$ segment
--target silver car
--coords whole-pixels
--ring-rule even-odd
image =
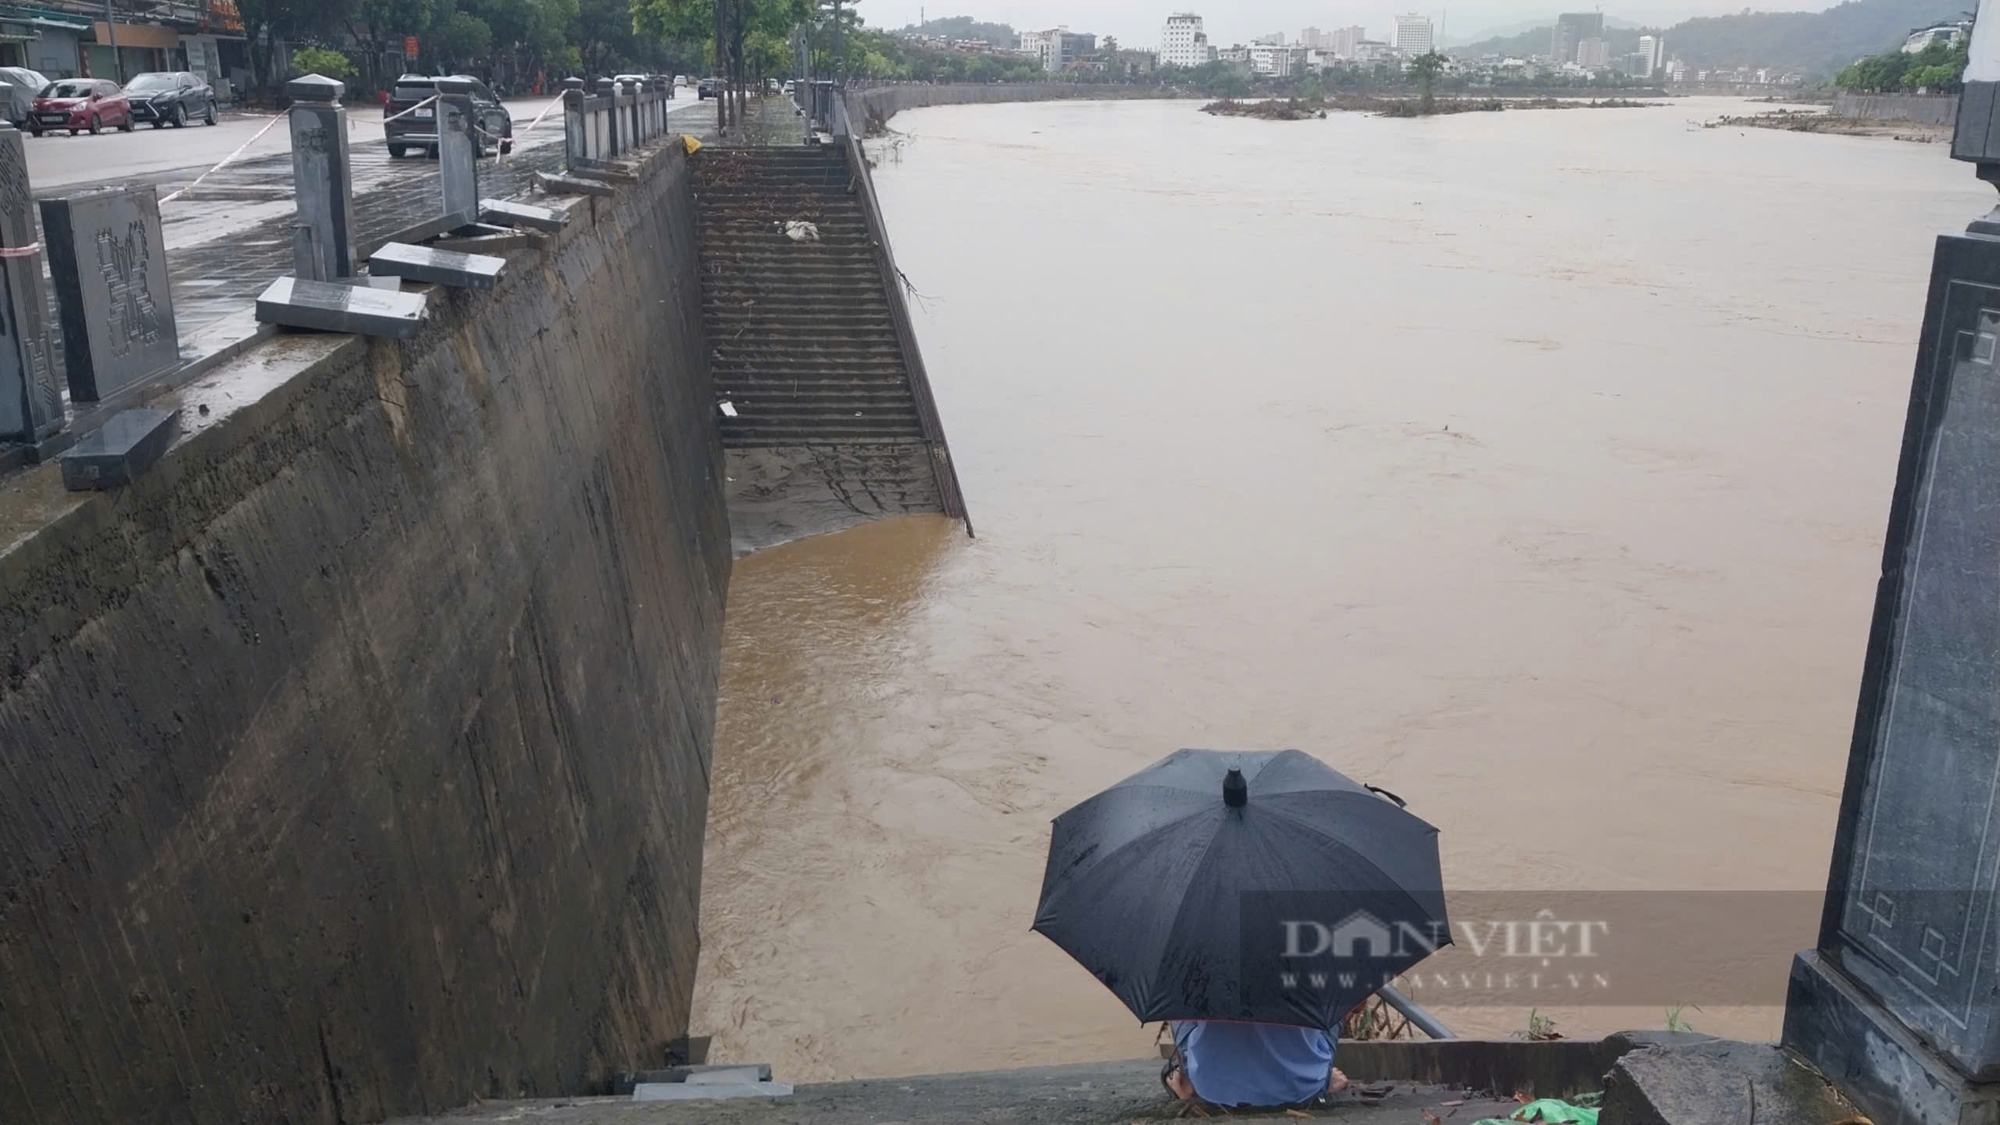
[[[49,84],[50,80],[39,72],[24,67],[0,67],[0,97],[5,97],[4,118],[17,128],[26,129],[31,105],[38,92]]]

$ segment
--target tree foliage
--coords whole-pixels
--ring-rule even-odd
[[[295,72],[302,74],[317,74],[345,81],[353,77],[357,71],[351,60],[342,52],[327,48],[309,46],[294,50],[292,57],[292,65]]]
[[[919,35],[941,37],[952,40],[983,40],[998,48],[1011,49],[1018,45],[1019,36],[1015,29],[1009,24],[982,22],[968,15],[932,19],[920,24],[910,24],[891,33],[899,37],[909,37]]]
[[[1834,77],[1834,85],[1843,90],[1884,93],[1925,91],[1935,93],[1955,92],[1961,88],[1968,59],[1968,41],[1961,37],[1954,45],[1934,40],[1919,52],[1912,53],[1896,50],[1864,58],[1842,69]]]

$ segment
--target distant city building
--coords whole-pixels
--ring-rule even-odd
[[[1687,66],[1682,60],[1675,59],[1668,62],[1664,67],[1669,83],[1681,83],[1687,80]]]
[[[1020,33],[1020,52],[1037,60],[1045,72],[1060,73],[1073,63],[1096,52],[1096,35],[1070,32],[1066,26],[1053,29]]]
[[[1431,20],[1426,15],[1397,15],[1393,44],[1396,51],[1415,55],[1429,52],[1433,46],[1433,33]]]
[[[1356,25],[1329,32],[1331,41],[1328,45],[1337,57],[1348,59],[1356,58],[1357,45],[1368,38],[1363,27]]]
[[[1252,41],[1252,46],[1286,46],[1286,38],[1283,32],[1275,32],[1256,37]]]
[[[1941,24],[1914,30],[1908,36],[1901,49],[1906,53],[1918,53],[1935,41],[1941,41],[1949,45],[1970,34],[1970,22],[1959,23]]]
[[[1302,30],[1299,37],[1299,44],[1310,49],[1330,49],[1332,45],[1331,40],[1331,33],[1313,27],[1309,27]]]
[[[1259,76],[1285,78],[1304,70],[1309,49],[1279,44],[1255,43],[1248,48],[1250,65],[1253,73]]]
[[[1578,45],[1576,61],[1581,68],[1590,71],[1602,70],[1609,66],[1609,43],[1601,38],[1588,38],[1580,41]]]
[[[1604,36],[1604,18],[1601,12],[1585,13],[1565,13],[1559,16],[1552,32],[1550,61],[1557,65],[1579,61],[1577,53],[1580,44],[1587,39],[1603,40]]]
[[[1665,66],[1665,41],[1663,37],[1652,35],[1642,35],[1639,39],[1640,70],[1634,72],[1649,77]]]
[[[1357,42],[1352,57],[1355,62],[1367,64],[1390,59],[1395,53],[1394,48],[1387,42],[1362,39]]]
[[[1164,66],[1198,67],[1210,61],[1211,53],[1201,16],[1193,13],[1178,13],[1168,17],[1164,28],[1159,63]]]
[[[1136,49],[1121,49],[1107,52],[1103,60],[1104,68],[1107,74],[1129,78],[1149,76],[1153,73],[1157,64],[1157,57],[1153,52]]]

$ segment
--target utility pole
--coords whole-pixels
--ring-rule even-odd
[[[115,27],[115,15],[113,9],[113,0],[105,0],[105,10],[108,42],[113,58],[114,78],[121,86],[125,80],[122,63],[117,46]]]
[[[833,0],[833,6],[835,41],[835,54],[833,80],[836,93],[843,87],[844,61],[844,30],[842,25],[840,0]]]

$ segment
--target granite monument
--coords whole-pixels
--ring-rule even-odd
[[[55,287],[71,398],[79,402],[97,402],[123,389],[179,367],[179,348],[156,188],[149,186],[97,190],[74,196],[41,200],[40,204],[51,274]]]

